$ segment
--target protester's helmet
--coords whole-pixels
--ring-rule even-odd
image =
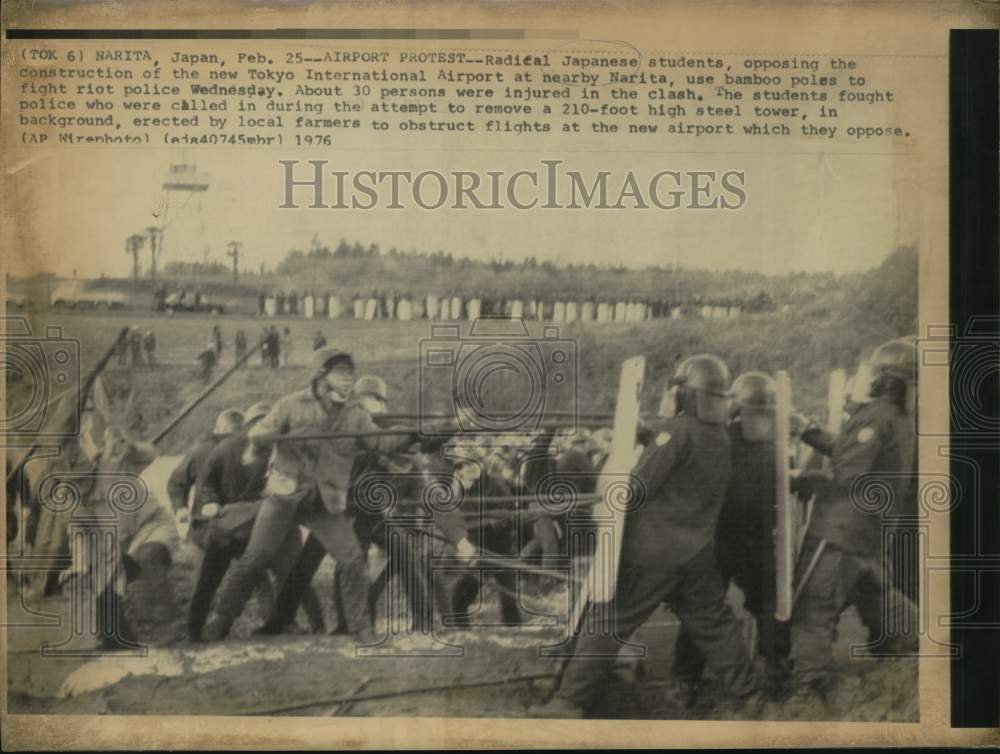
[[[244,423],[244,414],[240,411],[236,409],[225,409],[217,417],[213,431],[213,434],[220,435],[227,435],[236,433],[241,429]]]
[[[388,400],[387,391],[387,387],[385,381],[379,377],[372,375],[366,375],[359,378],[354,384],[353,391],[357,396],[373,396],[384,402]]]
[[[722,360],[710,354],[702,354],[685,358],[678,366],[670,382],[670,386],[677,389],[677,405],[679,409],[693,414],[701,421],[714,424],[725,424],[728,418],[727,409],[730,374],[728,368]]]
[[[324,376],[336,366],[340,364],[347,364],[353,371],[354,367],[353,359],[349,353],[330,347],[324,347],[313,352],[311,359],[311,366],[314,379],[320,378]]]
[[[267,401],[259,401],[248,408],[244,413],[244,424],[248,425],[261,419],[271,412],[272,406],[271,402]]]

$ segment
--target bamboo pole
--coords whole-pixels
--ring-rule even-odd
[[[168,434],[199,405],[227,379],[247,360],[262,348],[263,343],[258,343],[255,347],[251,348],[217,379],[188,404],[163,428],[157,434],[152,440],[152,444],[156,445]]]

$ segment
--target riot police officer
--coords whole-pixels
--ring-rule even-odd
[[[810,422],[801,434],[804,441],[831,458],[831,475],[802,477],[816,498],[812,521],[798,562],[808,573],[792,616],[792,655],[799,696],[825,702],[831,686],[832,645],[840,615],[852,603],[870,632],[875,634],[871,647],[888,643],[913,651],[917,648],[916,632],[891,637],[879,636],[883,626],[913,625],[915,606],[892,586],[886,569],[883,536],[892,527],[894,508],[906,502],[911,486],[915,444],[910,417],[914,413],[917,379],[915,342],[911,339],[898,339],[880,346],[872,360],[871,400],[859,407],[835,439]]]
[[[647,433],[649,441],[633,473],[633,500],[626,516],[613,609],[606,613],[598,632],[580,633],[557,694],[548,705],[532,710],[536,716],[576,717],[591,709],[611,673],[619,647],[664,603],[674,611],[715,674],[729,692],[740,698],[755,692],[756,684],[750,659],[741,639],[741,629],[725,601],[725,591],[715,562],[714,543],[715,528],[730,475],[730,452],[726,429],[729,370],[719,358],[705,354],[686,358],[675,371],[670,385],[677,413]]]
[[[732,385],[729,434],[731,448],[732,470],[716,532],[716,553],[719,570],[725,584],[735,583],[744,596],[744,607],[755,619],[758,630],[758,650],[766,662],[769,692],[773,698],[784,694],[789,671],[790,637],[788,623],[776,620],[776,571],[774,534],[776,526],[775,419],[776,395],[774,381],[763,372],[746,372],[736,379]],[[684,628],[678,638],[674,672],[693,694],[697,689],[705,662]]]

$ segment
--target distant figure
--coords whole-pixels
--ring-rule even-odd
[[[151,330],[147,330],[143,338],[143,344],[146,360],[148,364],[152,365],[156,363],[155,353],[156,347],[156,336]]]
[[[262,330],[260,337],[260,344],[261,364],[264,368],[270,366],[270,345],[269,328],[265,326]]]
[[[288,365],[291,356],[292,346],[292,339],[289,326],[288,328],[286,325],[281,336],[281,361],[282,365]]]
[[[280,362],[281,348],[281,344],[278,331],[275,326],[271,326],[268,332],[267,339],[269,360],[268,365],[273,369],[278,368]]]
[[[313,350],[315,351],[326,346],[327,345],[327,341],[325,337],[321,331],[317,331],[314,337],[313,342]]]
[[[216,353],[216,359],[218,360],[221,355],[223,349],[223,345],[221,329],[219,325],[214,325],[212,329],[212,339],[213,347]]]
[[[248,345],[246,334],[241,328],[236,332],[234,344],[235,348],[235,355],[236,363],[239,363],[243,359],[246,354]],[[244,360],[241,367],[246,368],[246,361]]]
[[[143,341],[142,335],[137,327],[132,326],[129,337],[129,342],[131,357],[131,367],[142,366],[144,362],[142,350]]]
[[[198,354],[197,358],[200,368],[200,375],[203,382],[208,383],[211,378],[212,373],[218,361],[218,357],[214,342],[210,340],[202,351]]]

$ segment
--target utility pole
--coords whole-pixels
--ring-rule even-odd
[[[231,241],[228,245],[229,250],[226,255],[233,259],[233,267],[234,283],[238,283],[240,250],[243,244],[237,241]]]
[[[162,228],[155,226],[150,226],[145,230],[150,239],[151,251],[151,278],[155,284],[157,276],[157,257],[162,251],[162,244],[163,232]]]
[[[133,287],[137,289],[140,269],[139,254],[144,244],[145,236],[140,234],[133,234],[126,239],[126,253],[132,254],[133,258]]]

